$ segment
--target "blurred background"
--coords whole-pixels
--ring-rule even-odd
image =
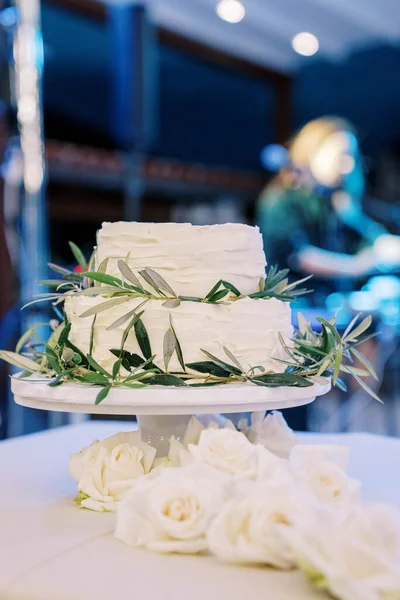
[[[400,278],[400,3],[396,0],[183,0],[118,1],[114,0],[0,0],[1,75],[0,80],[0,349],[12,349],[25,327],[50,318],[47,305],[19,311],[37,290],[36,279],[47,278],[47,261],[74,267],[67,240],[73,239],[89,257],[101,221],[127,220],[192,222],[199,225],[228,222],[258,223],[263,234],[268,263],[290,268],[297,277],[315,273],[314,294],[293,305],[294,324],[298,307],[317,328],[316,316],[338,314],[338,327],[343,330],[357,312],[373,314],[373,330],[383,332],[362,349],[379,373],[380,383],[369,382],[385,403],[381,405],[351,384],[347,393],[334,391],[308,408],[286,414],[293,427],[321,431],[368,431],[398,435],[400,430]],[[15,406],[10,399],[7,367],[0,363],[0,437],[13,436],[63,424],[81,416],[48,414]]]

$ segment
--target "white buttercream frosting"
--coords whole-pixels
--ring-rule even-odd
[[[288,359],[277,336],[279,331],[286,339],[292,336],[291,313],[289,304],[273,299],[267,300],[244,298],[225,305],[218,305],[190,302],[182,302],[180,306],[174,309],[163,308],[161,300],[150,300],[144,307],[143,322],[148,332],[152,348],[152,353],[158,355],[154,363],[163,368],[163,342],[164,336],[169,327],[169,316],[171,315],[186,363],[208,360],[201,351],[202,348],[223,359],[228,360],[223,351],[225,345],[237,358],[245,368],[261,364],[266,370],[283,371],[285,366],[274,359]],[[108,351],[112,348],[119,348],[125,324],[114,330],[107,330],[108,326],[144,300],[135,298],[129,300],[106,311],[98,313],[94,329],[93,356],[105,368],[110,369],[116,358]],[[93,317],[80,318],[80,315],[93,306],[102,303],[105,299],[101,297],[74,296],[66,299],[65,309],[72,326],[70,336],[71,341],[84,351],[88,353],[91,328]],[[141,354],[133,329],[130,331],[124,348],[131,352]],[[181,370],[175,354],[170,363],[170,370]]]
[[[266,263],[262,242],[262,237],[258,228],[240,224],[228,224],[208,226],[194,226],[190,224],[160,223],[115,222],[103,224],[97,235],[97,265],[108,258],[106,273],[122,277],[116,263],[120,259],[127,260],[130,267],[136,274],[140,270],[148,267],[158,272],[179,295],[204,297],[221,278],[235,285],[245,295],[258,291],[260,278],[264,276]]]

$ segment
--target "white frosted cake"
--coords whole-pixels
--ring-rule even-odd
[[[189,224],[117,222],[103,224],[97,239],[96,266],[105,265],[105,273],[123,279],[117,262],[123,260],[137,277],[141,279],[140,270],[151,269],[160,275],[171,287],[177,296],[203,298],[219,280],[227,281],[240,291],[240,297],[230,294],[223,298],[221,304],[184,300],[174,307],[164,306],[165,298],[156,299],[150,298],[140,310],[145,310],[141,318],[149,335],[155,365],[163,368],[164,337],[170,326],[170,316],[186,363],[205,361],[203,349],[217,356],[224,356],[223,347],[227,347],[246,369],[261,364],[267,371],[282,372],[286,367],[275,359],[288,359],[279,339],[279,332],[286,340],[292,336],[290,304],[274,298],[262,299],[248,297],[260,291],[260,280],[264,279],[266,262],[259,228],[238,224],[230,224],[209,226],[193,226]],[[65,298],[65,312],[71,324],[70,340],[84,352],[89,352],[100,365],[109,370],[117,358],[109,350],[119,348],[127,322],[122,322],[120,326],[108,327],[143,303],[143,297],[126,299],[97,314],[95,321],[93,316],[80,317],[86,312],[107,300],[107,295],[75,295]],[[133,328],[129,333],[123,346],[127,352],[141,354]],[[180,370],[178,358],[174,353],[169,366],[171,372]],[[153,289],[141,280],[147,290]]]
[[[96,263],[100,264],[104,259],[108,259],[107,273],[121,277],[117,264],[118,259],[125,260],[135,273],[149,266],[160,274],[178,294],[189,296],[205,296],[215,283],[221,279],[231,282],[244,294],[249,294],[258,290],[259,281],[265,274],[266,263],[261,235],[258,228],[240,224],[230,224],[207,226],[193,226],[190,224],[117,222],[104,223],[98,233],[97,242]]]

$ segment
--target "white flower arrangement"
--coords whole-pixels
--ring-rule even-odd
[[[100,512],[115,512],[117,502],[121,500],[130,489],[137,478],[149,473],[153,465],[156,454],[156,450],[141,440],[140,431],[135,432],[115,434],[101,442],[97,441],[80,452],[71,456],[69,468],[71,476],[78,482],[78,495],[75,502],[81,507]]]
[[[212,553],[222,560],[233,563],[265,564],[281,569],[292,569],[295,565],[294,555],[291,543],[287,541],[284,531],[288,528],[292,528],[307,518],[314,505],[314,501],[312,496],[297,489],[292,480],[279,478],[272,478],[272,480],[260,481],[249,486],[244,491],[242,485],[238,491],[222,508],[213,522],[208,533],[209,547]]]
[[[209,429],[202,432],[197,445],[193,444],[188,444],[188,451],[193,460],[198,463],[203,463],[216,470],[236,478],[258,479],[260,476],[260,471],[263,461],[263,454],[270,454],[272,461],[277,459],[260,445],[254,445],[247,439],[243,433],[226,428],[224,429]]]
[[[116,538],[131,545],[144,548],[150,551],[165,553],[171,552],[189,554],[194,554],[206,551],[208,547],[206,538],[208,530],[214,518],[221,508],[226,495],[227,478],[200,465],[195,464],[176,469],[166,469],[156,477],[144,477],[139,480],[127,498],[118,506],[115,536]]]
[[[322,589],[328,590],[333,596],[342,600],[400,600],[400,522],[398,512],[386,506],[379,505],[368,507],[355,503],[349,505],[339,521],[327,519],[326,515],[314,513],[309,520],[301,523],[287,534],[297,558],[296,563],[310,581]]]
[[[171,437],[168,457],[155,458],[156,451],[141,440],[140,432],[118,434],[101,442],[96,442],[70,458],[70,473],[78,483],[78,504],[83,508],[99,511],[116,511],[115,537],[122,542],[154,552],[187,554],[210,553],[220,560],[228,563],[266,565],[281,569],[299,568],[311,583],[340,600],[400,600],[400,516],[396,511],[384,506],[364,507],[360,498],[360,483],[346,475],[349,452],[347,447],[296,445],[294,435],[280,413],[273,413],[264,420],[256,417],[250,427],[238,432],[229,420],[222,429],[213,421],[206,427],[195,418],[191,419],[182,441]]]

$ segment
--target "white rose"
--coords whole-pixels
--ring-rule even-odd
[[[293,447],[296,443],[296,436],[292,429],[290,429],[281,412],[275,411],[268,414],[264,420],[260,422],[259,418],[253,419],[252,425],[247,434],[250,441],[260,443],[271,452],[282,458],[288,458]]]
[[[170,466],[177,467],[182,467],[188,465],[193,461],[193,457],[187,450],[188,445],[198,443],[200,438],[201,432],[207,429],[219,429],[218,425],[213,420],[208,424],[207,428],[195,417],[191,417],[187,428],[183,438],[183,443],[181,442],[173,436],[169,439],[169,446],[168,459]],[[233,424],[230,420],[225,420],[224,427],[226,429],[230,429],[236,432],[236,430]]]
[[[252,444],[242,433],[233,430],[229,428],[224,429],[209,429],[201,432],[199,441],[197,446],[189,444],[188,450],[193,459],[198,462],[204,463],[217,470],[231,476],[256,479],[261,477],[260,468],[265,477],[271,467],[271,461],[275,464],[278,459],[261,446]]]
[[[131,545],[145,548],[150,551],[165,553],[171,552],[192,554],[202,552],[207,549],[206,533],[212,520],[222,504],[225,497],[225,478],[205,466],[191,466],[183,468],[163,470],[157,477],[146,476],[139,480],[130,494],[118,505],[115,537],[119,540]]]
[[[183,437],[182,445],[186,447],[190,444],[198,444],[200,438],[201,432],[207,429],[212,429],[227,428],[236,431],[236,429],[231,420],[225,419],[219,415],[210,416],[204,415],[201,422],[196,416],[192,416],[189,421]]]
[[[315,496],[320,502],[335,504],[342,506],[345,502],[358,502],[360,498],[361,483],[357,480],[350,478],[336,463],[321,459],[312,460],[307,464],[300,468],[292,470],[296,479],[304,484]]]
[[[314,507],[312,496],[302,493],[294,487],[293,482],[288,479],[285,483],[276,485],[263,482],[256,483],[248,489],[247,493],[231,500],[225,504],[211,526],[208,535],[209,546],[211,551],[222,560],[229,562],[244,563],[258,563],[271,565],[277,568],[288,569],[294,567],[294,557],[291,544],[287,540],[284,534],[285,529],[294,527],[299,520],[306,518],[308,514]]]
[[[117,434],[101,442],[97,441],[77,454],[72,455],[70,459],[70,474],[78,483],[79,494],[76,502],[82,507],[98,511],[116,511],[116,502],[120,501],[132,486],[136,479],[149,471],[153,463],[156,450],[142,441],[139,432]]]
[[[298,561],[298,565],[310,581],[323,589],[329,590],[333,596],[341,600],[398,600],[400,596],[400,514],[391,508],[383,506],[367,507],[353,505],[348,511],[347,515],[339,522],[315,516],[312,521],[304,522],[295,530],[289,532]]]
[[[132,486],[137,477],[145,473],[141,461],[143,454],[138,448],[133,448],[126,444],[122,444],[115,447],[110,455],[102,446],[90,468],[85,469],[78,483],[79,496],[81,507],[99,511],[115,511],[115,501],[121,500],[123,496]]]

